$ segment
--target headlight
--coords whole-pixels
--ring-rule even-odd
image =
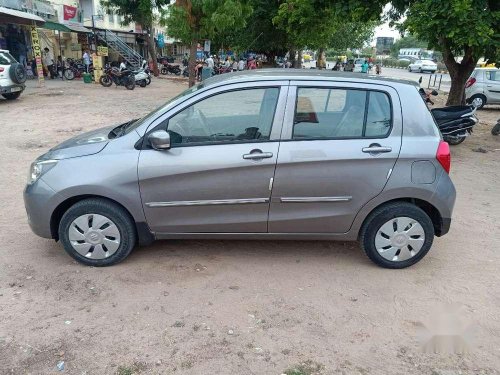
[[[28,184],[32,184],[45,173],[56,165],[58,161],[56,160],[45,160],[41,161],[37,160],[31,164],[30,169],[28,176]]]

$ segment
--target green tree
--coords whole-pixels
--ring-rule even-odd
[[[332,48],[336,50],[345,50],[349,48],[362,48],[373,35],[374,28],[380,22],[378,17],[374,18],[371,14],[359,9],[372,9],[370,2],[365,3],[354,0],[350,2],[319,0],[285,0],[279,7],[278,12],[273,21],[277,28],[286,31],[288,46],[292,52],[306,47],[319,50],[320,58],[326,48]]]
[[[169,4],[170,0],[104,0],[100,2],[104,8],[117,14],[123,16],[123,23],[126,24],[133,22],[140,24],[148,33],[148,50],[153,60],[154,71],[154,75],[158,77],[158,69],[156,61],[156,53],[154,37],[153,23],[155,19],[155,13],[159,11],[163,7]]]
[[[177,0],[170,5],[162,15],[162,22],[167,28],[168,35],[181,41],[190,46],[189,67],[189,86],[195,85],[195,68],[197,47],[198,43],[204,40],[213,38],[218,34],[223,34],[226,29],[245,27],[247,18],[253,10],[245,0]]]
[[[234,48],[241,52],[250,50],[257,53],[263,53],[267,55],[272,62],[275,56],[281,56],[285,54],[287,50],[287,35],[285,31],[276,27],[273,23],[273,18],[277,15],[280,4],[283,0],[249,0],[248,2],[253,10],[252,14],[248,17],[245,27],[236,29],[233,41]]]
[[[465,100],[464,89],[466,81],[474,69],[479,59],[483,56],[494,61],[500,59],[500,2],[496,0],[415,0],[409,2],[405,20],[400,25],[402,29],[406,29],[419,38],[428,41],[429,47],[442,52],[444,62],[451,76],[451,86],[448,98],[447,105],[456,105],[463,104]],[[463,56],[460,62],[456,61],[458,56]]]

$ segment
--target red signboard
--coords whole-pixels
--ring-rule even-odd
[[[66,5],[63,5],[64,20],[71,20],[76,17],[77,9],[77,7],[70,6]]]

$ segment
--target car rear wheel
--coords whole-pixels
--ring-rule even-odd
[[[59,225],[59,237],[67,253],[82,264],[93,266],[108,266],[118,263],[127,257],[136,244],[136,231],[135,226],[130,216],[122,207],[107,200],[93,198],[78,202],[69,208],[63,216]]]
[[[432,221],[424,211],[415,205],[405,202],[395,202],[381,207],[372,212],[365,222],[361,231],[360,238],[361,246],[369,258],[377,265],[386,268],[398,269],[408,267],[418,262],[425,256],[432,246],[434,234],[434,229]]]
[[[17,99],[21,95],[21,91],[17,92],[4,94],[1,95],[6,99],[9,100],[13,100]]]
[[[478,109],[479,109],[483,108],[486,103],[486,98],[485,96],[480,94],[475,94],[477,95],[473,95],[469,100],[469,102],[473,105]]]

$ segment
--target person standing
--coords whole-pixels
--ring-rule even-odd
[[[86,68],[86,72],[89,73],[89,67],[91,62],[91,58],[88,50],[85,50],[85,51],[82,57]]]
[[[54,80],[54,58],[48,47],[45,47],[44,50],[43,59],[43,63],[45,66],[47,70],[47,74],[49,75],[50,73],[50,78]]]
[[[245,63],[243,57],[240,57],[238,64],[238,69],[239,71],[243,71],[245,68]]]
[[[369,67],[369,65],[367,61],[368,60],[364,60],[364,62],[361,67],[361,72],[364,73],[368,73]]]
[[[238,70],[238,62],[236,60],[235,58],[232,64],[232,71],[235,72]]]
[[[205,61],[205,64],[206,62],[208,69],[209,67],[213,75],[215,63],[213,58],[211,57],[213,56],[209,56]]]

